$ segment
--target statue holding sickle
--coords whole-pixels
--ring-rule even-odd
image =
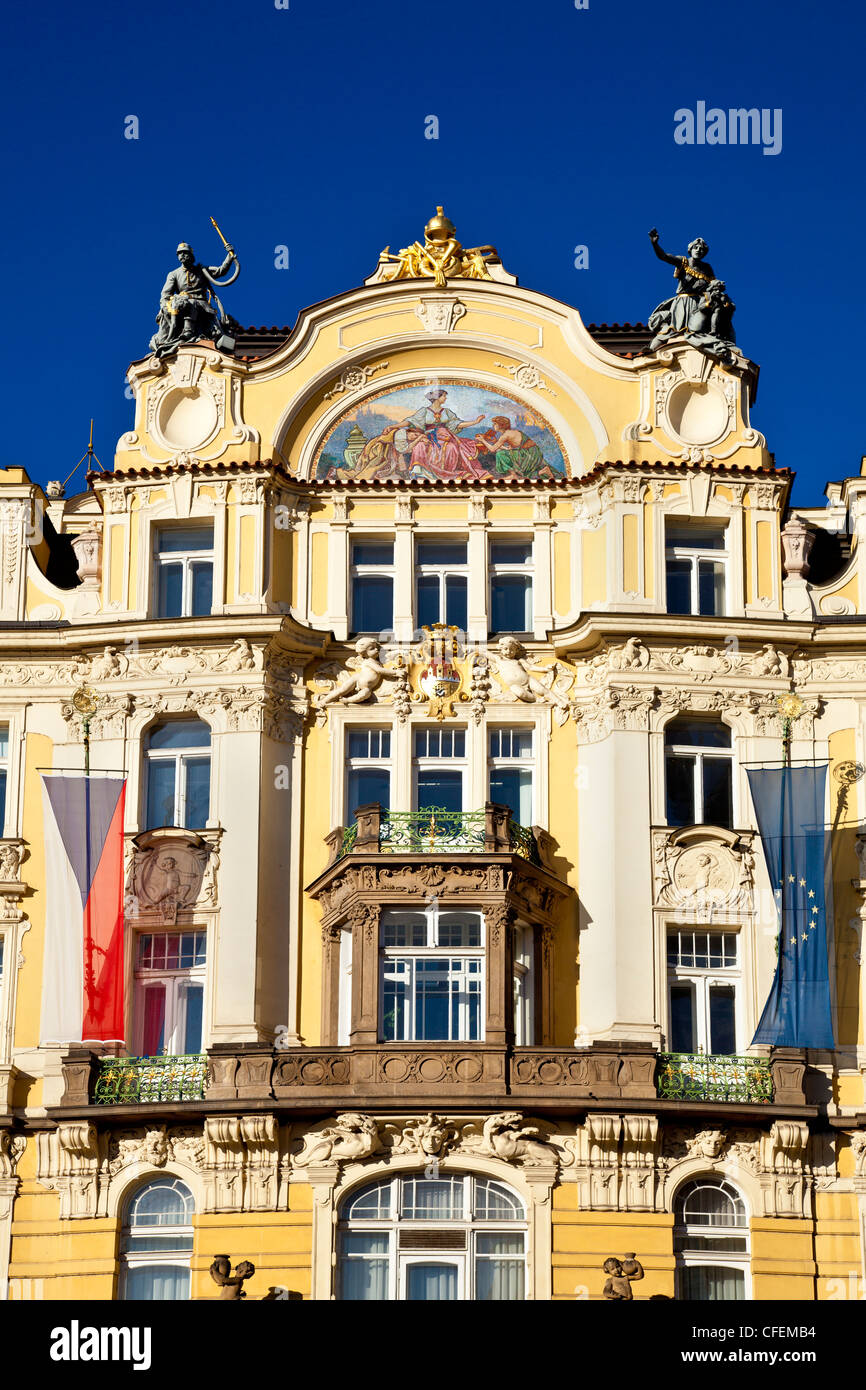
[[[240,272],[240,264],[234,248],[227,242],[215,220],[210,218],[227,251],[226,258],[220,266],[205,266],[197,262],[191,245],[181,242],[176,249],[180,266],[169,273],[162,290],[157,318],[158,328],[150,343],[151,350],[159,357],[171,355],[183,344],[193,342],[201,338],[211,338],[219,350],[230,352],[235,347],[232,331],[236,324],[225,312],[215,290],[234,283]],[[224,278],[233,264],[235,268],[229,278]]]

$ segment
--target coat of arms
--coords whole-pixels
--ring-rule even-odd
[[[417,662],[424,664],[417,680],[419,691],[429,699],[429,715],[440,720],[454,715],[453,702],[459,696],[463,682],[463,676],[455,660],[463,651],[458,640],[456,627],[439,623],[423,627],[424,639],[414,653]]]

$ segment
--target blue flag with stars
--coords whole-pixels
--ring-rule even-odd
[[[770,994],[752,1042],[802,1048],[833,1048],[824,882],[825,805],[826,765],[816,766],[746,769],[759,830],[780,919],[777,966]]]

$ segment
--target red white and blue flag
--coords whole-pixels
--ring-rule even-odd
[[[123,858],[123,834],[125,778],[43,773],[44,833],[46,864],[46,920],[41,1027],[40,1036],[43,1043],[124,1040]]]

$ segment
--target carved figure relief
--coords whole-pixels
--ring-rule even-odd
[[[212,851],[206,841],[192,833],[156,830],[145,832],[135,838],[132,862],[127,882],[127,912],[154,912],[167,924],[176,924],[178,911],[196,903],[201,893],[206,869],[209,869],[208,892],[213,903],[216,897],[216,863],[210,863]]]
[[[557,722],[561,724],[568,718],[569,702],[564,693],[562,687],[570,688],[573,682],[573,675],[567,671],[563,675],[560,663],[550,665],[532,664],[525,648],[514,636],[504,636],[498,641],[494,669],[494,673],[505,691],[507,697],[526,703],[547,703],[554,707]]]
[[[405,681],[406,673],[402,658],[398,657],[396,667],[384,666],[380,660],[380,644],[377,639],[367,637],[357,640],[354,648],[356,655],[348,659],[345,669],[328,692],[319,694],[316,702],[320,710],[337,701],[349,704],[365,703],[373,698],[385,681],[396,682]],[[318,673],[318,681],[329,680],[326,667]]]

